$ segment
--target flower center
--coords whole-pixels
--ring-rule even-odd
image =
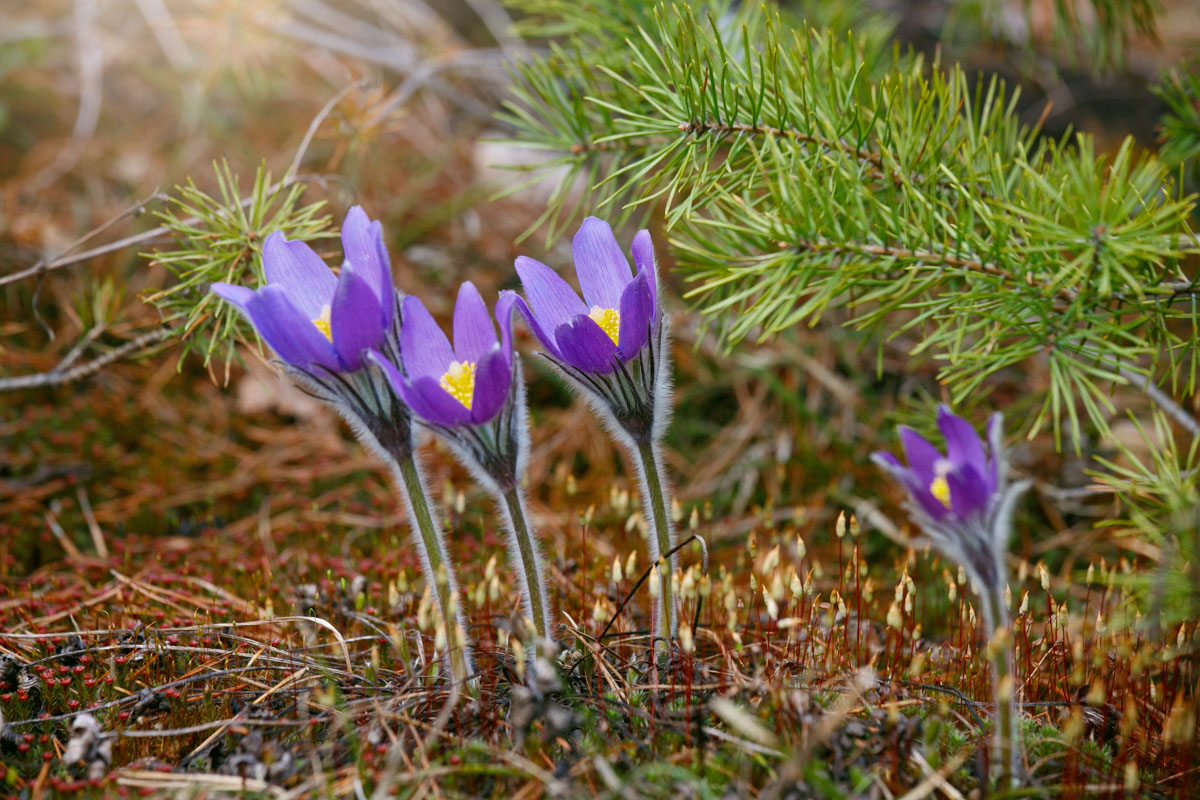
[[[930,485],[929,490],[932,495],[949,509],[951,505],[950,489],[947,479],[943,476],[939,476],[934,478]]]
[[[614,309],[605,309],[598,306],[592,306],[588,316],[607,334],[614,344],[619,344],[619,329],[620,315],[618,310]]]
[[[948,508],[951,508],[951,496],[949,484],[945,476],[952,470],[952,464],[948,459],[942,458],[935,461],[934,470],[936,475],[930,485],[929,490],[932,495],[944,505]]]
[[[330,341],[332,341],[331,322],[331,305],[327,304],[322,307],[320,316],[312,321],[315,327]]]
[[[475,383],[475,363],[467,361],[453,361],[440,380],[440,386],[467,409],[471,410]]]

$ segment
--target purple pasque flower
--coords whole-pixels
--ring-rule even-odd
[[[970,423],[951,412],[947,406],[941,405],[938,411],[937,422],[946,444],[945,455],[916,431],[906,426],[900,426],[899,435],[909,464],[906,468],[890,453],[882,452],[874,454],[874,458],[904,484],[910,495],[927,515],[938,522],[951,518],[964,522],[984,513],[997,488],[998,458],[985,452],[984,444]],[[1002,416],[996,413],[988,423],[988,436],[994,453],[1000,446],[994,441],[1001,437]]]
[[[669,322],[658,299],[653,244],[647,231],[638,232],[631,247],[638,273],[634,275],[607,222],[588,216],[573,239],[572,248],[583,299],[552,269],[528,257],[518,257],[515,265],[526,293],[524,298],[511,291],[501,293],[498,309],[517,308],[545,349],[545,356],[584,396],[621,442],[632,448],[661,440],[670,416],[670,389]]]
[[[653,245],[648,231],[640,231],[634,238],[631,250],[638,271],[635,276],[609,224],[595,217],[587,217],[572,241],[573,257],[583,299],[552,269],[539,261],[521,255],[514,263],[527,297],[515,303],[536,336],[553,358],[585,373],[606,374],[633,359],[650,343],[654,335],[652,329],[660,320]]]
[[[661,441],[670,418],[671,368],[668,319],[659,302],[653,243],[647,230],[637,232],[630,247],[637,270],[635,275],[610,226],[596,217],[586,218],[571,243],[582,300],[555,271],[533,259],[521,256],[514,262],[526,295],[503,292],[497,308],[498,316],[515,306],[545,349],[547,358],[588,402],[620,445],[627,449],[639,478],[645,517],[654,531],[647,544],[652,563],[671,553],[663,566],[662,591],[651,621],[656,654],[677,632],[678,609],[671,587],[678,560],[675,550],[675,533],[670,514],[670,491],[661,456]]]
[[[333,372],[350,372],[363,368],[363,351],[380,346],[387,336],[395,315],[395,296],[389,259],[379,221],[371,221],[361,207],[355,206],[347,214],[341,232],[345,260],[336,276],[306,242],[288,241],[282,232],[274,232],[265,241],[262,254],[266,285],[257,290],[226,283],[213,283],[212,292],[238,307],[249,319],[260,336],[283,361],[296,368],[309,369],[314,365]]]
[[[902,425],[898,432],[909,464],[905,467],[892,453],[876,452],[872,459],[905,486],[910,498],[909,510],[914,520],[937,549],[965,569],[980,593],[993,593],[1003,588],[1006,572],[1005,557],[1010,536],[1012,511],[1016,500],[1028,487],[1028,482],[1008,483],[1006,456],[1003,445],[1003,422],[1001,413],[994,414],[987,424],[987,446],[969,423],[942,405],[938,408],[937,423],[945,442],[945,453],[912,429]]]
[[[497,337],[491,314],[476,287],[469,280],[460,287],[453,314],[453,345],[417,296],[406,296],[401,304],[400,358],[403,371],[381,354],[371,351],[369,358],[381,367],[395,390],[417,415],[433,426],[447,429],[467,425],[483,425],[495,419],[505,405],[513,385],[514,355],[511,345],[511,312],[499,318],[504,344]]]

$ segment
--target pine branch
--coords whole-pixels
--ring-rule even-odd
[[[1160,125],[1162,143],[1161,156],[1164,162],[1173,167],[1190,163],[1194,171],[1200,171],[1200,56],[1165,73],[1159,85],[1153,89],[1169,108]]]
[[[582,211],[599,209],[640,216],[653,204],[662,205],[677,263],[711,329],[730,345],[750,335],[760,339],[841,308],[859,330],[879,335],[918,330],[918,350],[944,362],[940,376],[957,398],[977,393],[989,375],[1040,353],[1048,357],[1052,378],[1035,426],[1071,420],[1077,438],[1079,408],[1102,429],[1111,407],[1109,383],[1124,384],[1127,370],[1147,377],[1156,369],[1172,386],[1197,368],[1197,281],[1182,270],[1183,260],[1198,249],[1187,225],[1194,199],[1179,196],[1161,162],[1135,153],[1131,140],[1110,156],[1097,156],[1088,137],[1048,142],[1017,120],[1014,96],[996,81],[971,85],[958,67],[928,66],[909,54],[885,52],[880,36],[815,31],[767,4],[741,4],[733,28],[728,4],[661,4],[635,11],[633,2],[606,0],[601,9],[561,9],[558,31],[569,39],[519,66],[520,83],[504,116],[520,143],[561,154],[546,165],[570,168],[543,217],[552,238]],[[567,189],[582,174],[591,188],[581,207],[567,208]]]

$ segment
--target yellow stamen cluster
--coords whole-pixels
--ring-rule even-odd
[[[440,386],[465,407],[471,410],[475,383],[475,363],[467,361],[453,361],[440,381]]]
[[[931,494],[948,508],[951,508],[951,498],[949,485],[947,479],[943,476],[937,476],[931,483],[929,489]]]
[[[618,310],[614,309],[605,309],[598,306],[592,306],[588,316],[607,334],[614,344],[619,344],[619,329],[620,315]]]
[[[321,309],[321,315],[312,321],[315,327],[330,341],[332,341],[331,320],[331,305],[327,304]]]

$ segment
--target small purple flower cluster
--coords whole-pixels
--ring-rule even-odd
[[[468,281],[460,287],[453,314],[452,336],[448,338],[419,298],[396,293],[380,226],[356,206],[347,214],[342,231],[344,261],[336,276],[309,246],[273,233],[263,245],[264,286],[257,290],[225,283],[214,284],[211,291],[238,307],[300,385],[338,410],[365,443],[391,466],[421,536],[414,536],[430,583],[448,586],[439,598],[444,621],[458,609],[452,566],[425,491],[414,443],[413,420],[442,437],[496,499],[509,534],[511,560],[520,579],[526,619],[539,639],[549,639],[552,620],[537,543],[528,526],[520,486],[529,447],[524,385],[513,345],[512,312],[518,310],[553,362],[588,394],[622,440],[650,451],[665,424],[664,398],[669,371],[665,358],[665,320],[660,311],[652,241],[645,230],[633,239],[634,275],[609,225],[588,217],[572,243],[583,300],[550,267],[523,256],[515,264],[527,297],[506,290],[497,300],[494,318],[476,287]],[[646,516],[660,521],[662,534],[670,528],[662,479],[656,473],[657,505]],[[663,636],[674,633],[672,610],[656,615],[669,623]],[[458,648],[469,654],[459,622],[446,624],[460,633]],[[450,664],[457,678],[463,678],[468,663]],[[639,470],[661,469],[654,456]]]

